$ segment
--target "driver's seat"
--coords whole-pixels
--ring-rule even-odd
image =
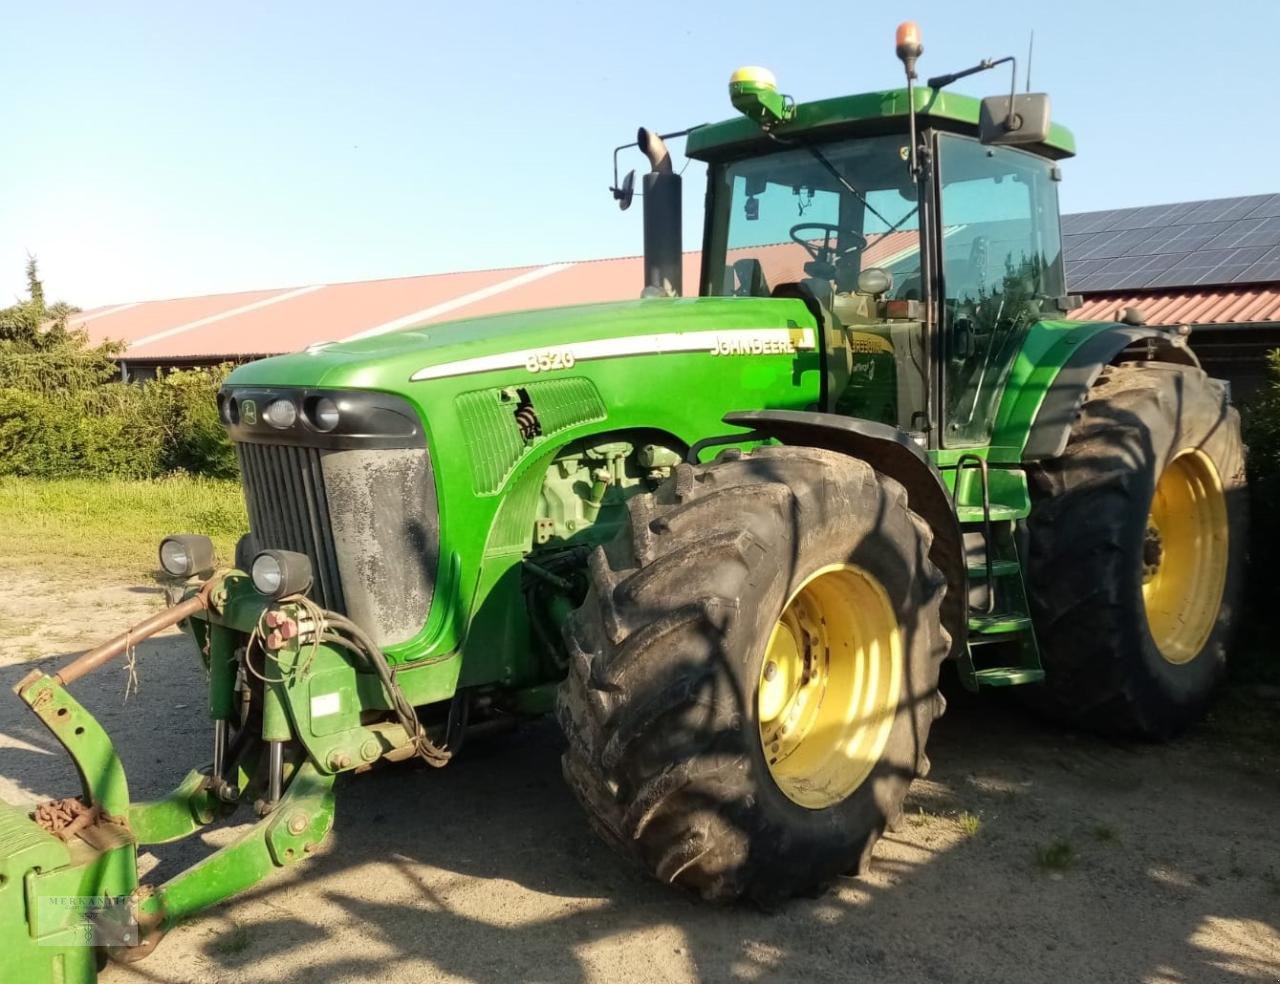
[[[772,298],[787,298],[801,300],[813,315],[821,331],[829,330],[833,324],[830,313],[831,299],[831,281],[814,278],[810,278],[802,281],[789,281],[778,284],[769,292]]]

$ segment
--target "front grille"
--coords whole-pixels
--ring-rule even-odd
[[[362,626],[380,647],[402,643],[413,637],[424,625],[433,595],[439,549],[439,515],[429,454],[426,448],[342,449],[242,442],[237,445],[255,549],[283,549],[305,554],[311,561],[315,578],[309,595],[324,608],[344,614]]]
[[[237,448],[252,532],[258,549],[283,549],[306,554],[312,562],[315,580],[311,592],[313,599],[325,608],[346,614],[346,607],[336,553],[322,466],[322,450],[309,447],[239,443]]]

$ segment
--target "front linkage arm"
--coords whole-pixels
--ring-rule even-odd
[[[172,793],[156,801],[131,803],[123,767],[107,732],[67,690],[65,685],[95,670],[157,632],[193,618],[219,613],[227,601],[225,574],[204,583],[185,600],[80,657],[51,676],[35,670],[13,688],[72,757],[82,782],[82,797],[44,805],[32,818],[0,802],[0,980],[92,982],[101,946],[117,959],[133,960],[149,954],[167,929],[194,912],[223,900],[312,852],[333,825],[335,773],[304,756],[281,777],[279,798],[263,806],[264,817],[233,842],[158,887],[138,884],[137,846],[175,841],[232,812],[253,781],[252,750],[243,745],[230,783],[217,767],[192,771]],[[232,631],[205,624],[211,690],[210,711],[217,722],[231,717],[230,678]]]

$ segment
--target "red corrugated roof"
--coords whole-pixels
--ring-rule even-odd
[[[1145,315],[1148,323],[1154,325],[1237,324],[1280,321],[1280,287],[1259,286],[1241,287],[1223,287],[1218,288],[1135,292],[1101,294],[1088,297],[1082,306],[1071,311],[1071,318],[1082,320],[1099,320],[1116,318],[1125,307],[1139,307]]]
[[[274,289],[119,305],[80,314],[71,319],[71,327],[83,327],[94,341],[110,339],[131,343],[155,333],[193,322],[277,295],[287,293],[287,289]]]
[[[117,305],[82,313],[71,322],[84,328],[92,340],[124,340],[128,345],[124,359],[158,361],[271,354],[298,350],[309,344],[439,321],[559,305],[637,298],[643,279],[643,262],[638,256],[580,262],[269,290]],[[1094,295],[1071,315],[1082,320],[1110,318],[1126,306],[1141,306],[1151,324],[1223,324],[1280,320],[1279,285]],[[805,255],[790,243],[751,249],[762,260],[769,283],[801,278]],[[891,264],[913,252],[914,232],[900,232],[871,240],[863,262]],[[687,293],[696,291],[700,273],[700,253],[685,253],[683,275]]]

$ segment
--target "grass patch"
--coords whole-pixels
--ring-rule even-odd
[[[980,818],[975,814],[968,811],[964,811],[957,815],[956,820],[957,826],[966,837],[972,837],[976,835],[981,828],[982,822]]]
[[[70,573],[106,569],[134,575],[155,573],[158,568],[156,553],[160,538],[171,533],[202,533],[212,537],[221,559],[233,558],[235,542],[249,526],[238,482],[177,474],[154,480],[104,479],[37,479],[0,476],[0,556],[44,569],[64,569]]]
[[[231,931],[220,936],[212,944],[213,949],[219,954],[225,956],[233,956],[244,952],[250,945],[251,941],[249,933],[245,926],[237,925]]]
[[[1039,868],[1049,871],[1063,871],[1073,866],[1077,859],[1077,853],[1071,842],[1066,837],[1058,837],[1045,844],[1037,847],[1035,853],[1035,862]]]
[[[1091,833],[1094,840],[1103,843],[1115,843],[1119,838],[1118,831],[1110,825],[1105,823],[1098,823],[1092,828]]]

